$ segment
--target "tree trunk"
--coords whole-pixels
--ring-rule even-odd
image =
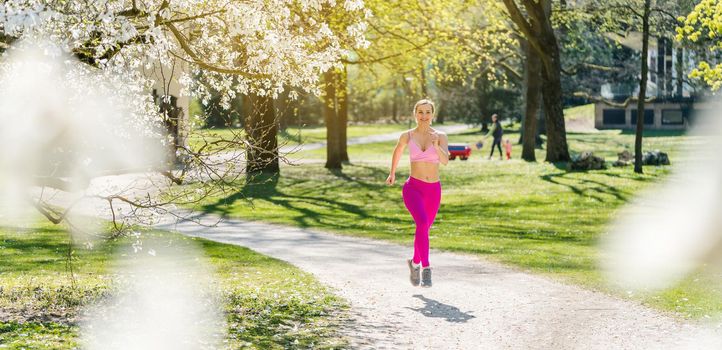
[[[435,120],[437,124],[444,124],[445,122],[445,115],[440,113],[439,113],[437,114],[436,115],[436,120]],[[438,109],[438,104],[437,107],[434,107]],[[436,110],[435,112],[437,112]]]
[[[167,150],[168,158],[172,166],[184,166],[183,160],[177,156],[180,154],[185,154],[184,150],[188,148],[188,142],[187,138],[189,127],[189,118],[183,108],[177,105],[177,97],[172,95],[168,96],[167,99],[162,96],[158,96],[155,88],[153,91],[153,99],[158,103],[160,112],[163,114],[163,122],[169,135],[172,137],[172,143]]]
[[[281,93],[279,97],[275,102],[276,109],[278,112],[278,124],[279,130],[284,131],[288,128],[289,121],[292,117],[292,104],[289,97],[290,89],[285,89],[283,93]]]
[[[541,80],[541,63],[536,53],[530,47],[526,42],[523,46],[526,53],[525,72],[525,114],[523,123],[522,140],[523,147],[522,152],[522,159],[532,162],[536,161],[535,155],[535,151],[537,144],[537,126],[538,114],[540,106]]]
[[[241,100],[239,121],[242,127],[246,130],[246,126],[251,122],[251,116],[254,110],[252,105],[251,96],[245,94],[241,96]]]
[[[396,80],[394,80],[392,104],[392,121],[395,123],[399,123],[398,118],[398,84]]]
[[[484,91],[483,90],[479,92],[481,96],[479,99],[479,109],[480,113],[479,120],[481,127],[480,131],[483,133],[487,133],[489,130],[490,115],[488,113],[486,106],[485,98],[486,98]]]
[[[345,64],[342,70],[338,71],[337,76],[338,77],[337,84],[338,88],[337,95],[338,110],[339,132],[339,150],[341,161],[346,163],[350,162],[347,149],[347,138],[348,116],[348,95],[347,72]]]
[[[559,47],[551,21],[551,0],[525,0],[521,1],[527,11],[525,16],[516,4],[515,0],[503,0],[512,20],[520,29],[529,43],[538,55],[542,64],[542,96],[547,138],[547,146],[546,161],[550,162],[569,161],[569,156],[563,112],[561,81],[561,68]]]
[[[540,135],[546,135],[546,123],[545,110],[543,106],[543,99],[541,102],[541,106],[537,120],[537,136],[540,141],[541,139]],[[538,145],[542,143],[539,141],[537,141]]]
[[[542,69],[543,85],[543,91],[542,95],[544,103],[545,115],[545,121],[547,140],[547,149],[545,161],[552,162],[569,161],[570,159],[566,137],[565,123],[563,114],[561,84],[558,69],[556,73],[547,71]]]
[[[332,69],[324,73],[324,83],[323,110],[324,121],[326,125],[327,139],[327,159],[325,167],[329,169],[342,169],[342,161],[340,149],[340,134],[339,130],[340,126],[336,108],[336,74]]]
[[[430,99],[427,84],[426,71],[424,63],[422,63],[420,69],[420,76],[421,94],[422,94],[421,98],[426,99]],[[440,103],[436,103],[435,112],[434,110],[435,119],[435,123],[444,124],[445,120],[445,115],[437,112],[440,106]]]
[[[566,136],[565,123],[563,111],[561,77],[561,73],[560,52],[557,40],[551,22],[551,0],[543,0],[544,12],[543,20],[540,24],[539,39],[542,48],[546,50],[542,68],[542,97],[544,102],[545,116],[545,124],[547,133],[547,149],[545,161],[550,162],[570,161]]]
[[[642,142],[644,122],[646,91],[648,68],[648,50],[649,32],[650,0],[645,0],[644,4],[643,21],[643,37],[641,59],[641,73],[637,109],[637,120],[635,142],[635,161],[634,172],[641,174],[643,173],[642,155]]]
[[[245,127],[249,145],[246,151],[246,171],[249,177],[260,173],[271,174],[279,174],[278,148],[277,141],[278,126],[275,117],[275,113],[273,99],[269,96],[259,96],[253,95],[249,97],[251,111],[246,120]]]
[[[425,68],[423,63],[421,63],[420,70],[420,82],[421,88],[422,98],[429,98],[428,93],[427,87],[426,80]]]

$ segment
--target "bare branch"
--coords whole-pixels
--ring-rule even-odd
[[[383,30],[371,22],[368,24],[375,30],[381,34],[392,35],[390,36],[395,37],[411,45],[415,48],[419,50],[423,49],[424,44],[419,45],[415,43],[411,40],[406,37],[394,32],[387,31]]]
[[[225,74],[230,74],[242,76],[249,78],[257,79],[268,78],[268,76],[264,74],[253,74],[243,70],[220,67],[212,65],[202,60],[198,56],[189,45],[186,39],[172,23],[164,24],[171,32],[183,50],[191,59],[196,65],[207,70]]]
[[[574,92],[572,96],[584,98],[591,101],[598,103],[603,103],[607,105],[620,108],[624,108],[628,107],[632,103],[638,102],[638,98],[633,96],[628,97],[624,102],[620,103],[615,102],[598,96],[589,95],[588,93],[584,92]],[[655,101],[657,97],[649,97],[651,98],[645,99],[645,103],[649,103]]]
[[[661,14],[665,15],[675,23],[677,23],[678,22],[677,17],[676,15],[663,8],[655,7],[650,10],[651,13],[657,12]]]
[[[403,52],[399,52],[385,56],[377,58],[368,59],[351,61],[344,59],[340,60],[346,64],[370,64],[377,63],[396,57],[403,55],[410,52],[422,50],[425,46],[433,42],[435,40],[432,38],[418,46],[414,45],[414,47]]]
[[[50,208],[46,207],[43,203],[31,201],[34,207],[44,216],[51,222],[54,224],[58,224],[63,221],[63,216],[58,215],[58,213],[52,213]]]
[[[608,72],[620,72],[624,70],[619,67],[614,67],[599,65],[594,64],[585,62],[582,62],[577,64],[570,69],[561,68],[561,72],[567,75],[573,76],[577,74],[580,68],[587,68],[595,70],[603,71]]]
[[[190,21],[211,16],[218,14],[225,13],[225,9],[219,10],[200,14],[192,16],[173,19],[158,21],[156,25],[165,25]],[[136,27],[137,30],[146,29],[150,27],[146,25]]]
[[[510,74],[515,78],[519,80],[520,80],[524,77],[506,62],[501,62],[500,64],[503,69],[508,73]]]

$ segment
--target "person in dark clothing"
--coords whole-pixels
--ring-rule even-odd
[[[501,148],[501,144],[503,133],[503,129],[498,119],[497,114],[493,114],[491,118],[492,118],[492,125],[487,134],[483,137],[482,141],[491,136],[493,137],[493,142],[491,148],[490,154],[488,159],[492,158],[494,151],[494,147],[498,148],[500,160],[502,160],[503,156]]]

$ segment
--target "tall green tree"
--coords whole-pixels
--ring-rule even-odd
[[[610,1],[588,2],[584,7],[576,8],[578,12],[588,14],[590,23],[601,31],[621,41],[627,41],[629,45],[635,41],[636,35],[629,35],[635,33],[640,35],[641,41],[641,48],[638,62],[639,68],[638,83],[638,92],[636,98],[630,97],[622,103],[606,100],[577,91],[576,95],[585,97],[612,105],[624,107],[633,102],[637,104],[637,123],[635,127],[635,161],[634,172],[643,173],[642,160],[642,148],[644,129],[644,114],[646,102],[653,100],[655,96],[648,97],[648,78],[650,71],[648,64],[650,41],[652,37],[657,39],[658,45],[662,45],[663,40],[672,36],[676,21],[676,17],[685,12],[690,6],[689,1],[623,0],[608,0]],[[658,82],[663,88],[671,88],[672,81]],[[683,75],[678,65],[678,80],[682,80]],[[681,90],[682,83],[678,81],[677,88]],[[617,72],[628,72],[618,67]],[[677,52],[678,60],[681,53]]]
[[[551,162],[566,161],[570,160],[567,142],[562,100],[561,71],[561,61],[559,45],[552,23],[552,0],[541,0],[537,1],[531,0],[503,0],[508,12],[509,16],[541,61],[542,95],[547,138],[546,161]],[[517,3],[523,6],[525,13],[520,8]]]
[[[477,3],[442,0],[432,0],[421,2],[408,0],[393,2],[371,0],[364,3],[375,15],[368,19],[369,29],[367,37],[371,44],[368,48],[350,51],[344,62],[344,67],[337,68],[335,77],[326,79],[324,99],[324,120],[330,121],[327,125],[328,147],[339,147],[339,150],[328,150],[327,157],[335,156],[340,159],[327,159],[327,167],[338,168],[348,159],[345,136],[349,111],[362,110],[366,113],[372,113],[380,109],[370,108],[354,109],[348,103],[361,101],[360,96],[352,96],[362,84],[369,83],[368,95],[386,94],[389,110],[407,112],[414,100],[429,97],[434,98],[439,97],[434,87],[438,82],[456,79],[474,82],[469,77],[477,77],[483,70],[487,74],[490,69],[486,68],[499,55],[504,54],[503,47],[508,46],[511,39],[507,37],[508,25],[493,15],[501,10],[495,1],[485,0]],[[373,104],[377,102],[373,96],[364,96],[364,100]],[[355,78],[350,86],[348,76],[350,69]],[[480,20],[481,16],[472,16],[480,13],[488,14],[488,19]],[[340,26],[347,19],[335,16]],[[336,138],[341,139],[339,143],[329,141]],[[437,109],[443,108],[443,104],[437,104]],[[399,93],[405,89],[406,97]]]
[[[643,173],[642,160],[642,140],[644,124],[645,103],[648,73],[649,68],[647,62],[649,43],[651,0],[644,0],[642,16],[642,29],[641,76],[639,86],[639,91],[637,103],[637,120],[635,140],[635,160],[634,171],[637,173]]]
[[[641,68],[641,73],[639,85],[639,93],[637,99],[637,121],[635,139],[635,159],[634,172],[642,174],[643,170],[642,144],[644,124],[644,117],[646,98],[647,79],[649,70],[647,56],[648,58],[649,38],[653,33],[651,27],[653,25],[658,28],[656,32],[660,38],[667,36],[671,36],[671,28],[673,28],[676,20],[675,19],[683,9],[684,4],[676,2],[645,0],[641,3],[638,1],[630,0],[622,8],[636,18],[641,21],[642,39]],[[642,11],[639,10],[641,4]]]

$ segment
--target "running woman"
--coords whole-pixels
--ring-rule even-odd
[[[432,283],[429,259],[429,230],[433,223],[440,205],[441,193],[441,187],[439,175],[439,163],[446,165],[449,160],[448,139],[446,134],[430,127],[434,114],[434,103],[427,99],[422,99],[415,104],[413,111],[418,127],[402,133],[394,150],[390,172],[386,182],[389,186],[394,184],[397,165],[407,144],[409,148],[410,160],[410,176],[403,186],[402,192],[404,203],[416,223],[413,258],[406,261],[410,270],[410,281],[413,286],[431,287]]]

